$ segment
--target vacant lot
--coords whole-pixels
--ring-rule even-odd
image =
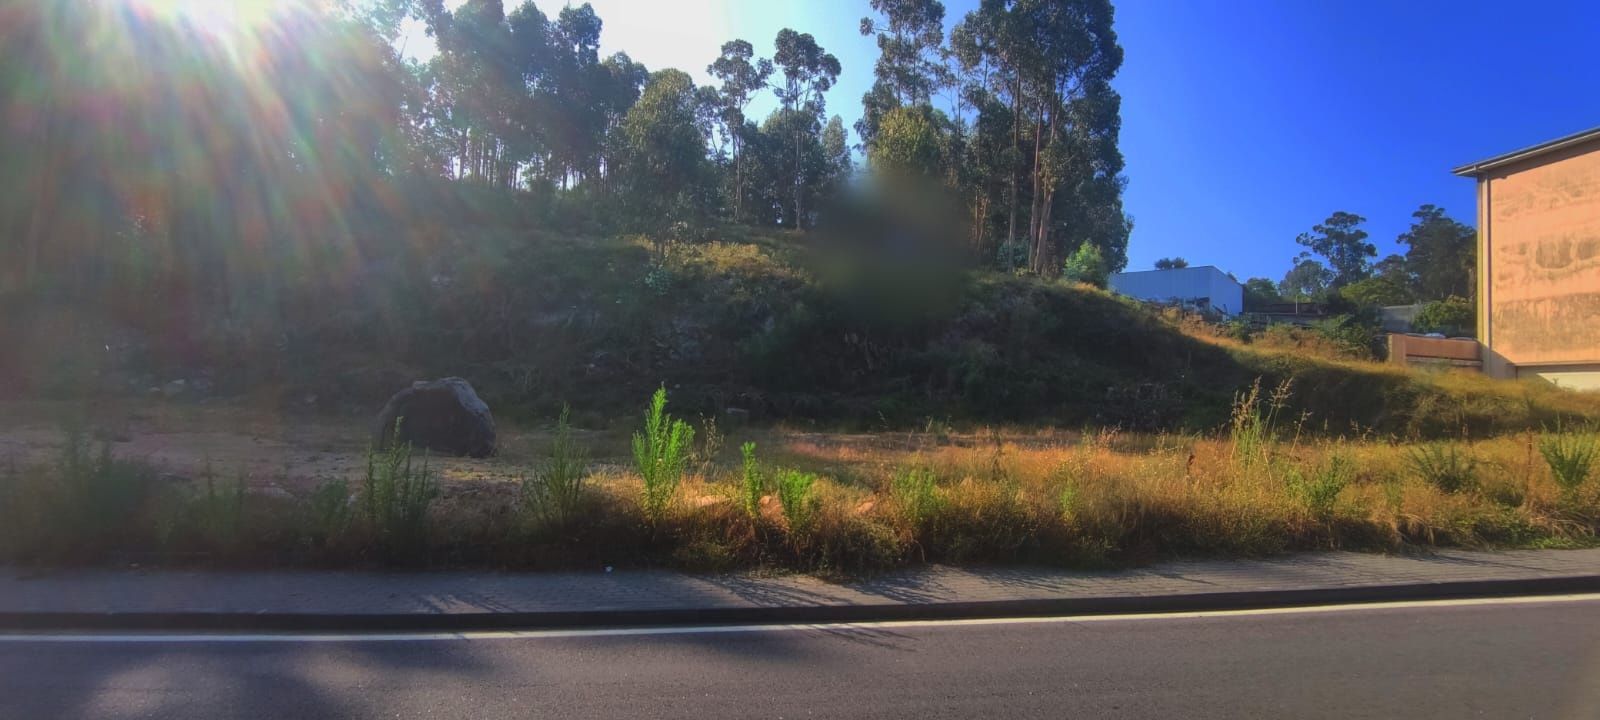
[[[1207,434],[1137,433],[989,427],[954,429],[934,422],[915,432],[838,434],[779,428],[719,428],[714,421],[677,421],[666,412],[635,446],[626,420],[605,431],[503,426],[501,455],[484,461],[369,452],[365,419],[277,415],[245,407],[149,403],[97,405],[77,434],[43,418],[70,416],[70,407],[36,404],[8,406],[0,453],[10,458],[0,503],[7,526],[0,547],[13,561],[46,562],[546,568],[628,565],[715,569],[755,568],[854,573],[914,562],[1122,564],[1176,556],[1246,556],[1331,548],[1391,551],[1448,546],[1574,547],[1593,544],[1600,525],[1600,485],[1593,478],[1600,438],[1587,426],[1464,440],[1418,443],[1311,435],[1305,418],[1287,415],[1289,388],[1241,396],[1230,425]]]

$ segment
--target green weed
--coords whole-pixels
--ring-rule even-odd
[[[667,393],[663,386],[655,392],[645,415],[645,428],[643,434],[634,434],[632,445],[636,466],[644,484],[642,502],[647,519],[652,523],[657,523],[664,517],[681,483],[692,446],[694,431],[686,422],[674,419],[666,413]]]
[[[204,485],[201,493],[195,497],[191,506],[195,527],[203,541],[218,549],[230,549],[237,545],[241,537],[247,496],[247,482],[241,474],[225,487],[220,487],[214,474],[208,468],[204,474]]]
[[[793,535],[802,536],[809,534],[820,506],[820,501],[815,492],[816,475],[786,468],[778,474],[778,494],[784,516]]]
[[[91,450],[87,437],[80,428],[67,428],[57,467],[60,482],[54,487],[40,488],[42,517],[36,518],[37,540],[45,544],[37,550],[47,554],[72,556],[96,554],[114,549],[135,529],[139,511],[155,484],[157,474],[151,466],[113,458],[109,442],[101,444],[98,451]]]
[[[1291,469],[1288,478],[1289,489],[1303,504],[1312,516],[1325,519],[1332,515],[1339,495],[1354,480],[1355,466],[1346,456],[1337,453],[1330,455],[1325,463],[1308,472],[1299,468]]]
[[[1273,445],[1278,440],[1280,415],[1287,405],[1291,394],[1291,381],[1285,380],[1276,387],[1270,396],[1263,396],[1259,377],[1252,384],[1249,390],[1235,394],[1230,420],[1230,437],[1232,441],[1232,459],[1245,468],[1270,463]]]
[[[524,479],[522,489],[523,508],[526,513],[542,522],[560,527],[572,521],[580,509],[586,489],[587,453],[574,440],[570,424],[570,408],[564,406],[558,418],[556,430],[548,456],[534,476]]]
[[[361,494],[361,505],[368,532],[372,533],[379,546],[393,557],[420,550],[427,545],[427,511],[439,492],[438,485],[429,467],[428,457],[425,453],[419,468],[414,462],[412,446],[399,441],[398,422],[394,440],[386,450],[369,450]]]
[[[1600,453],[1600,441],[1594,432],[1562,432],[1559,427],[1553,432],[1548,432],[1539,440],[1539,450],[1550,469],[1554,479],[1564,495],[1571,497],[1579,491],[1591,475],[1596,458]]]
[[[343,479],[332,479],[319,484],[310,495],[306,508],[305,529],[307,539],[313,546],[324,547],[334,542],[344,534],[348,528],[352,517],[348,482]]]
[[[746,442],[741,447],[742,464],[741,483],[741,501],[746,514],[752,518],[758,516],[760,511],[760,503],[764,490],[764,478],[756,456],[756,444],[752,442]]]
[[[1079,507],[1079,491],[1075,484],[1069,482],[1062,487],[1057,497],[1057,503],[1063,518],[1073,518]]]
[[[894,476],[891,482],[891,495],[904,520],[913,528],[921,528],[935,516],[941,505],[936,476],[931,470],[921,467],[900,469]]]
[[[1454,494],[1476,487],[1478,462],[1470,453],[1459,448],[1454,442],[1440,442],[1422,446],[1411,451],[1407,458],[1413,475],[1442,492]]]

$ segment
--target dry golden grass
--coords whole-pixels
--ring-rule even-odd
[[[726,449],[685,478],[663,517],[651,523],[641,508],[642,483],[632,470],[613,464],[592,465],[586,496],[574,519],[554,527],[522,511],[514,482],[448,483],[432,509],[427,548],[404,564],[522,568],[657,566],[712,570],[761,568],[850,574],[917,562],[1119,565],[1172,557],[1255,556],[1317,548],[1395,551],[1416,547],[1565,547],[1593,545],[1600,526],[1600,482],[1592,477],[1576,493],[1563,493],[1537,449],[1538,432],[1445,446],[1475,470],[1469,487],[1449,493],[1418,471],[1415,456],[1423,446],[1385,441],[1297,438],[1291,425],[1267,426],[1262,442],[1240,444],[1233,433],[1200,435],[1012,430],[839,436],[779,431],[744,431],[726,439],[725,449],[754,440],[768,483],[754,514],[742,504],[739,457]],[[251,565],[393,563],[370,550],[358,525],[336,541],[317,546],[297,539],[296,511],[251,500],[251,536],[236,540],[225,555],[202,545],[172,546],[156,528],[133,527],[102,555],[85,554],[80,561],[105,562],[130,547],[192,560]],[[790,469],[818,475],[805,501],[816,503],[805,527],[790,527],[774,479]],[[15,502],[29,478],[13,476],[0,481],[0,513],[44,511]],[[0,556],[25,561],[26,544],[0,534]]]

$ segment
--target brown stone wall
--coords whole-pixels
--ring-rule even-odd
[[[1491,179],[1487,189],[1489,233],[1489,335],[1492,351],[1515,365],[1600,362],[1600,145],[1589,145]]]

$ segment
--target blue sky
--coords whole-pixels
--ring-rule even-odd
[[[1241,277],[1281,277],[1299,250],[1293,238],[1338,209],[1362,214],[1382,256],[1399,249],[1394,239],[1410,225],[1410,213],[1423,203],[1438,204],[1469,225],[1475,218],[1473,184],[1448,172],[1456,166],[1600,124],[1600,80],[1595,53],[1600,44],[1600,4],[1578,0],[1426,0],[1126,0],[1117,4],[1117,30],[1127,58],[1116,85],[1124,97],[1122,147],[1127,160],[1126,210],[1135,218],[1129,269],[1146,269],[1160,256],[1182,255],[1194,264],[1214,264]],[[877,54],[873,42],[857,33],[867,0],[590,0],[605,23],[604,51],[623,50],[652,69],[678,66],[705,82],[704,69],[727,38],[744,38],[770,56],[772,38],[784,26],[811,33],[841,60],[845,72],[828,99],[829,110],[853,124]],[[951,25],[978,0],[946,1]],[[549,1],[540,5],[552,16],[560,6]]]

